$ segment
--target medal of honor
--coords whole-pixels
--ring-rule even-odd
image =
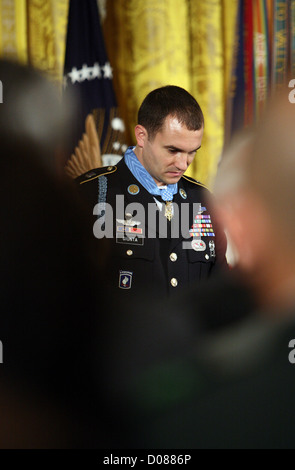
[[[166,201],[165,206],[165,216],[170,222],[173,216],[173,202],[171,201]]]

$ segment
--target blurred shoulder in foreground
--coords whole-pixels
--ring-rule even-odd
[[[61,163],[59,159],[66,148],[69,121],[60,101],[54,86],[34,70],[12,63],[0,61],[0,77],[3,84],[3,102],[0,106],[0,140],[1,144],[0,175],[1,194],[0,213],[2,224],[0,235],[1,279],[0,297],[1,305],[0,336],[2,351],[1,375],[3,379],[0,404],[1,411],[0,440],[2,448],[69,448],[100,447],[101,438],[98,414],[99,402],[97,360],[98,305],[103,305],[98,287],[100,282],[98,263],[93,247],[92,227],[72,187],[60,178]]]

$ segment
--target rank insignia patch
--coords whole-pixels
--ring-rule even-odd
[[[87,173],[85,176],[86,178],[90,178],[96,175],[96,173],[92,171],[92,172]]]
[[[132,280],[133,273],[128,271],[120,271],[119,274],[119,288],[124,289],[129,289],[131,288]]]

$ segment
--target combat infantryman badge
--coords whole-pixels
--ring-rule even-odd
[[[143,229],[137,227],[142,223],[139,221],[133,220],[131,213],[125,213],[125,219],[116,219],[117,222],[123,225],[117,225],[116,230],[116,243],[123,243],[128,244],[139,245],[143,246],[144,244]]]
[[[125,219],[116,219],[118,223],[120,223],[127,226],[132,226],[132,227],[140,225],[141,223],[140,221],[136,221],[132,219],[132,215],[130,213],[126,213],[125,215]]]

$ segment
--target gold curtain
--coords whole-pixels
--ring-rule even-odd
[[[202,147],[190,168],[188,174],[211,186],[215,176],[219,159],[223,150],[226,103],[231,77],[231,63],[238,2],[234,0],[190,0],[190,26],[191,34],[190,38],[191,56],[191,92],[199,102],[205,117],[205,129]]]
[[[164,1],[154,0],[143,1],[139,0],[108,0],[106,4],[107,14],[104,23],[104,34],[109,58],[114,70],[114,84],[119,103],[124,113],[124,121],[128,123],[129,141],[134,143],[134,126],[136,122],[138,108],[146,94],[156,87],[168,84],[178,85],[190,89],[190,80],[189,76],[190,66],[188,16],[188,6],[186,1],[180,0],[168,0]]]
[[[106,18],[104,22],[104,34],[109,57],[114,69],[114,85],[125,120],[128,124],[129,141],[134,143],[134,126],[136,122],[136,112],[145,95],[154,88],[168,84],[182,86],[195,96],[202,108],[205,116],[205,131],[202,147],[187,173],[210,186],[215,175],[218,161],[222,151],[224,135],[224,121],[226,102],[230,79],[233,44],[238,0],[106,0]]]
[[[65,52],[69,0],[27,0],[28,7],[27,11],[28,17],[28,51],[29,63],[35,67],[49,73],[52,78],[59,81],[62,80]]]
[[[0,0],[0,56],[20,61],[31,65],[49,74],[52,79],[61,82],[63,72],[66,38],[67,18],[68,14],[69,0]]]
[[[223,148],[226,99],[228,94],[237,6],[238,0],[105,0],[98,2],[106,8],[106,17],[103,24],[108,55],[114,71],[114,86],[124,120],[128,124],[127,133],[129,144],[134,143],[134,129],[139,105],[147,93],[157,87],[168,84],[183,86],[199,101],[205,116],[205,133],[202,147],[188,173],[192,176],[210,186],[215,174],[219,157]],[[70,0],[0,0],[0,56],[13,58],[28,63],[48,73],[53,79],[61,82],[64,62],[68,9]]]
[[[0,56],[3,57],[19,61],[25,63],[27,62],[27,43],[26,39],[27,33],[26,10],[26,0],[0,0]]]

